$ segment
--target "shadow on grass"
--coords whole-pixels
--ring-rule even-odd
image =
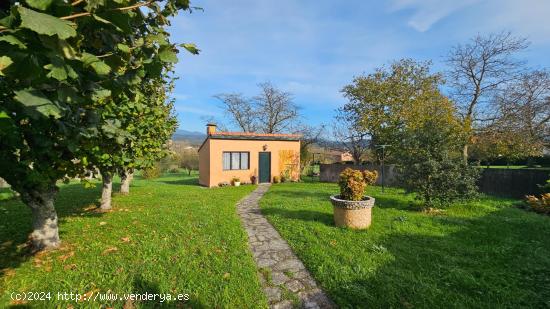
[[[140,305],[140,308],[197,308],[208,308],[199,301],[191,299],[185,301],[172,300],[174,299],[169,300],[165,298],[161,301],[160,297],[158,295],[157,299],[151,300],[146,300],[138,301]],[[181,294],[186,293],[182,291],[176,291],[175,293],[172,291],[165,291],[161,290],[158,284],[149,280],[145,279],[138,275],[133,282],[133,289],[132,293],[142,295],[148,294],[159,295],[165,296],[165,295],[169,294],[173,297],[178,297],[177,293]]]
[[[378,244],[392,256],[390,263],[380,263],[375,272],[362,272],[365,268],[362,260],[369,257],[364,254],[358,254],[349,262],[358,273],[345,276],[344,282],[333,282],[325,289],[341,307],[356,307],[453,308],[482,308],[491,307],[514,308],[523,307],[540,308],[548,306],[550,297],[550,240],[545,235],[550,235],[550,221],[541,217],[532,217],[528,218],[512,209],[503,209],[478,218],[467,220],[458,231],[442,236],[432,236],[423,234],[401,233],[391,235]]]
[[[290,210],[281,208],[269,207],[265,207],[260,210],[264,215],[280,217],[288,219],[316,222],[322,223],[328,226],[334,226],[333,216],[332,213],[327,213],[318,211],[310,210]]]
[[[163,180],[161,179],[156,181],[166,184],[173,185],[182,185],[199,186],[198,178],[194,177],[192,178],[188,178],[176,180]]]
[[[307,198],[308,199],[318,200],[319,202],[323,202],[330,201],[330,194],[322,191],[306,191],[302,189],[300,190],[278,190],[273,192],[274,195],[298,200]]]
[[[0,217],[0,279],[11,269],[16,268],[22,263],[32,257],[28,247],[26,245],[28,236],[32,230],[31,211],[18,199],[12,199],[12,200],[0,202],[5,210]],[[55,205],[58,216],[59,224],[62,225],[68,217],[96,217],[103,215],[87,208],[96,206],[100,195],[101,186],[97,186],[94,188],[85,188],[80,184],[69,184],[60,186],[60,191],[56,199]]]

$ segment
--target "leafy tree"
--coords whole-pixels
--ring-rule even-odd
[[[442,76],[438,74],[430,74],[430,62],[417,62],[411,59],[403,59],[392,63],[389,67],[377,68],[374,73],[356,77],[351,84],[344,87],[342,92],[349,102],[344,105],[340,112],[345,115],[345,119],[360,136],[367,134],[370,141],[369,147],[376,152],[376,145],[383,144],[395,145],[386,154],[391,157],[393,151],[399,149],[399,143],[404,132],[417,126],[433,116],[429,112],[433,106],[443,109],[448,109],[449,102],[440,92],[438,88],[442,81]]]
[[[184,149],[179,155],[181,156],[180,161],[180,166],[188,171],[189,176],[194,169],[195,171],[199,169],[199,158],[198,153],[196,149]]]
[[[379,144],[391,144],[391,157],[399,165],[402,184],[410,191],[415,191],[426,206],[433,206],[461,197],[469,197],[475,190],[475,170],[461,160],[460,149],[465,135],[456,116],[456,110],[452,102],[441,93],[439,88],[442,83],[441,74],[430,74],[430,63],[418,62],[408,59],[393,62],[390,68],[379,68],[374,73],[356,78],[352,84],[344,87],[343,93],[350,100],[341,110],[346,113],[348,121],[358,126],[361,131],[370,135],[372,146]]]
[[[90,155],[92,162],[98,167],[101,172],[103,184],[102,190],[101,209],[106,210],[111,209],[112,177],[118,172],[121,177],[121,193],[129,194],[129,186],[135,169],[144,169],[150,167],[158,160],[167,154],[168,150],[167,142],[175,131],[177,124],[176,118],[173,114],[173,102],[167,100],[170,83],[165,86],[165,80],[161,78],[147,80],[147,76],[143,77],[141,84],[128,88],[132,90],[133,97],[123,96],[118,100],[114,99],[100,109],[101,121],[107,124],[102,127]],[[102,147],[96,147],[98,143]]]
[[[462,146],[463,138],[462,128],[458,121],[449,123],[441,120],[446,118],[443,114],[441,119],[431,118],[419,126],[414,128],[406,133],[398,159],[400,180],[405,189],[410,192],[416,192],[416,198],[422,201],[424,207],[441,207],[455,200],[472,198],[476,196],[477,192],[476,182],[479,175],[479,169],[469,165],[462,159],[460,150]]]
[[[106,122],[98,108],[108,107],[115,98],[121,104],[127,104],[126,98],[133,99],[130,86],[138,83],[144,76],[158,76],[163,73],[166,63],[174,63],[176,58],[176,48],[161,31],[169,23],[168,19],[180,10],[189,8],[189,2],[180,0],[154,1],[76,1],[72,3],[64,1],[29,1],[10,1],[9,7],[3,6],[0,10],[0,138],[0,177],[6,179],[13,189],[20,193],[24,203],[31,208],[33,220],[33,231],[30,237],[35,250],[53,247],[59,245],[58,222],[54,201],[58,189],[55,183],[60,179],[85,175],[87,169],[95,163],[90,161],[90,150],[104,145],[95,145],[101,130],[118,129],[116,121]],[[196,51],[194,45],[183,45],[189,50]],[[140,7],[148,7],[146,12],[140,11]]]

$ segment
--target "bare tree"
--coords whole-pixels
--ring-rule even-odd
[[[370,134],[362,128],[364,127],[357,124],[354,116],[350,115],[343,109],[338,109],[333,128],[333,133],[335,140],[341,143],[352,155],[356,163],[360,163],[364,154],[366,153],[369,148],[370,144],[369,145]]]
[[[220,94],[213,96],[222,102],[222,109],[229,115],[227,115],[231,122],[239,127],[244,132],[255,132],[258,128],[258,117],[259,115],[254,102],[252,100],[245,98],[242,94],[236,93],[229,93],[227,94]]]
[[[269,82],[258,84],[261,92],[256,96],[252,98],[246,98],[242,94],[232,93],[215,95],[222,103],[221,107],[225,112],[228,119],[241,130],[245,132],[279,133],[291,130],[297,123],[300,117],[298,106],[293,103],[292,94],[278,89]]]
[[[453,89],[452,97],[458,103],[464,128],[470,135],[464,146],[463,153],[464,159],[468,159],[468,148],[474,129],[482,126],[483,122],[493,118],[496,108],[490,104],[492,97],[508,83],[516,79],[522,70],[524,63],[514,58],[517,53],[526,49],[529,44],[525,38],[515,37],[509,32],[502,32],[485,36],[477,35],[469,42],[465,44],[460,44],[452,48],[447,58],[449,69],[447,73],[447,81]]]
[[[269,81],[258,85],[261,93],[254,98],[257,113],[259,118],[260,126],[264,133],[275,133],[285,131],[299,118],[298,107],[292,102],[292,94],[275,88]]]
[[[550,72],[543,70],[536,70],[523,74],[517,82],[510,84],[496,100],[499,107],[501,115],[497,124],[502,124],[508,127],[517,133],[519,132],[523,135],[525,140],[529,142],[541,151],[546,140],[550,137],[549,133],[550,129]]]
[[[298,124],[295,129],[291,130],[295,134],[299,134],[302,136],[300,144],[300,158],[301,164],[300,164],[302,171],[310,164],[312,159],[310,151],[311,146],[320,142],[322,137],[325,132],[325,125],[323,124],[316,126],[312,126],[304,124]]]

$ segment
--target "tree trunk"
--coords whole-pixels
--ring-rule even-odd
[[[463,151],[463,158],[466,163],[468,162],[469,153],[468,155],[469,147],[467,143],[465,146],[464,144]]]
[[[102,186],[102,193],[100,207],[101,210],[109,210],[112,208],[111,204],[112,196],[111,198],[112,192],[112,173],[110,172],[103,171],[101,173],[103,185]]]
[[[58,217],[54,206],[55,198],[58,190],[54,183],[43,189],[32,190],[27,192],[21,192],[21,199],[31,210],[32,216],[33,230],[29,238],[31,242],[33,251],[37,251],[59,247],[60,241],[58,227]]]
[[[120,173],[121,181],[120,193],[126,195],[130,193],[130,185],[133,178],[133,171],[129,169],[128,170],[124,170]]]

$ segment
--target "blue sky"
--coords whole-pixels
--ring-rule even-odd
[[[305,122],[315,125],[321,123],[330,124],[335,110],[346,102],[339,90],[357,75],[370,72],[375,68],[397,59],[408,57],[420,60],[433,60],[435,70],[445,70],[443,59],[449,48],[456,44],[465,42],[474,35],[506,30],[528,38],[532,45],[521,56],[534,68],[550,67],[550,0],[419,0],[360,1],[288,0],[239,0],[229,1],[195,0],[192,5],[202,7],[205,11],[195,11],[191,14],[181,14],[174,19],[170,30],[174,43],[193,42],[202,50],[198,57],[181,51],[176,71],[178,78],[174,94],[180,129],[204,132],[204,117],[224,118],[218,102],[212,95],[234,91],[249,96],[257,94],[257,83],[270,81],[279,88],[293,93],[295,103],[301,107]]]

